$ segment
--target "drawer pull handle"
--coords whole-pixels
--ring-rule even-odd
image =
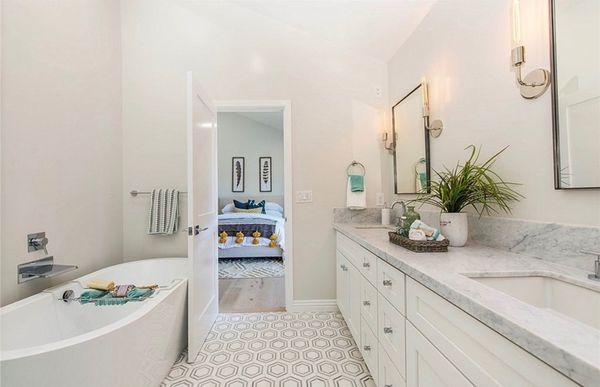
[[[370,306],[371,305],[370,301],[363,301],[363,305],[366,306]]]
[[[362,348],[366,351],[371,351],[371,346],[367,345],[366,345]]]
[[[384,387],[393,387],[393,385],[391,384],[388,384],[384,385]]]
[[[391,334],[393,333],[393,329],[390,327],[384,327],[383,330],[384,334]]]
[[[366,262],[365,262],[361,265],[365,268],[369,268],[370,267],[370,263]]]
[[[392,286],[392,281],[390,280],[383,280],[383,286],[389,287]]]

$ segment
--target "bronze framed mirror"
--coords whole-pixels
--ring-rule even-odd
[[[413,194],[421,192],[429,192],[430,172],[430,153],[429,134],[427,128],[428,118],[423,116],[423,94],[424,86],[422,82],[402,98],[392,107],[392,124],[394,148],[393,154],[394,188],[394,194]]]

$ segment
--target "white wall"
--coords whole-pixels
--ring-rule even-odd
[[[122,261],[121,152],[120,29],[119,2],[115,0],[63,1],[44,2],[33,0],[3,0],[1,4],[2,16],[2,110],[2,145],[1,239],[2,305],[30,295],[49,286]],[[26,234],[45,230],[49,239],[48,251],[60,263],[80,265],[78,270],[51,280],[36,280],[18,286],[16,275],[18,264],[40,258],[42,252],[27,254]]]
[[[283,137],[283,112],[279,113],[281,120],[278,127],[268,126],[242,115],[235,113],[222,112],[218,114],[218,142],[219,198],[235,199],[243,201],[250,199],[267,198],[271,196],[282,197],[284,192]],[[232,193],[232,157],[245,157],[245,193]],[[259,161],[259,157],[272,157],[272,192],[259,192]],[[245,113],[250,115],[259,113]]]
[[[432,119],[443,119],[445,129],[440,138],[431,140],[432,167],[439,170],[443,165],[454,166],[457,161],[467,156],[463,148],[470,144],[483,145],[483,157],[487,156],[507,145],[511,146],[498,160],[496,169],[505,180],[523,183],[519,190],[527,197],[514,206],[513,217],[533,220],[585,225],[600,225],[600,190],[558,191],[553,189],[552,131],[551,98],[550,92],[535,100],[525,100],[520,96],[510,61],[511,38],[510,29],[510,1],[486,1],[456,0],[437,2],[421,24],[389,62],[389,88],[390,102],[394,103],[416,85],[424,75],[429,79]],[[521,3],[522,36],[527,53],[525,72],[536,67],[549,68],[548,0],[533,0]],[[390,180],[385,180],[387,192],[391,192]],[[387,170],[391,162],[389,157],[383,165]]]
[[[387,103],[386,95],[378,96],[374,90],[387,84],[385,64],[354,53],[342,52],[328,42],[229,3],[146,0],[130,0],[122,2],[124,170],[124,189],[147,189],[157,185],[185,186],[185,71],[193,69],[213,98],[222,100],[290,99],[292,104],[293,190],[312,190],[314,202],[294,205],[294,298],[299,299],[333,299],[335,295],[335,261],[334,234],[331,226],[332,208],[345,205],[346,167],[353,158],[361,159],[361,152],[368,154],[368,176],[378,178],[368,190],[370,205],[381,183],[378,151],[373,155],[363,149],[375,146],[381,130],[379,112]],[[126,258],[185,255],[185,239],[183,235],[159,241],[146,237],[143,233],[147,204],[144,198],[130,199],[126,195],[124,205],[124,249]]]

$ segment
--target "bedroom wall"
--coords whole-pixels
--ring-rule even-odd
[[[299,300],[335,298],[335,260],[334,233],[331,226],[332,208],[345,205],[346,167],[353,158],[362,159],[353,152],[369,154],[367,180],[369,205],[374,205],[375,195],[381,188],[379,152],[376,146],[381,130],[378,112],[386,105],[385,85],[387,81],[385,63],[369,59],[362,54],[342,51],[326,41],[227,2],[199,2],[152,0],[122,1],[124,170],[124,191],[149,188],[159,185],[186,186],[185,91],[185,71],[192,69],[215,100],[288,99],[292,103],[293,190],[313,190],[313,203],[294,203],[294,297]],[[127,259],[186,255],[186,237],[182,235],[157,241],[143,235],[147,204],[145,199],[132,199],[124,195],[124,251]],[[380,96],[376,92],[377,88],[385,90]]]
[[[277,127],[265,125],[245,116],[234,113],[218,113],[218,143],[219,199],[235,199],[243,201],[254,198],[263,198],[276,197],[280,200],[284,193],[283,184],[284,173],[283,160],[283,114],[279,112],[280,120]],[[232,193],[232,157],[245,157],[245,193]],[[259,157],[272,157],[272,192],[259,192]],[[262,114],[260,113],[246,113],[251,114]]]
[[[2,21],[1,42],[2,52],[1,77],[2,81],[1,186],[1,304],[5,305],[38,292],[48,287],[122,261],[122,187],[121,162],[120,21],[119,2],[115,0],[91,0],[84,2],[65,1],[3,0],[1,4]],[[48,250],[58,263],[79,265],[79,269],[51,280],[37,280],[17,285],[16,265],[44,257],[43,251],[27,253],[26,237],[28,233],[45,231],[49,239]]]
[[[483,145],[483,156],[489,156],[506,145],[511,146],[496,163],[497,172],[506,180],[522,183],[518,190],[527,197],[515,205],[511,217],[531,220],[596,226],[600,225],[600,190],[557,191],[553,187],[551,92],[547,92],[537,100],[525,100],[520,95],[510,61],[511,39],[511,1],[487,1],[457,0],[451,2],[443,1],[437,2],[422,22],[389,63],[389,91],[390,103],[394,103],[416,85],[423,76],[428,77],[432,117],[444,120],[444,131],[441,137],[431,140],[432,165],[434,169],[451,166],[466,156],[465,147],[470,144]],[[525,71],[537,67],[549,68],[548,0],[532,0],[521,3],[522,36],[527,52]],[[391,157],[385,155],[384,170],[391,168]],[[386,179],[386,192],[392,192],[391,179]],[[384,176],[391,176],[391,172],[384,172]]]

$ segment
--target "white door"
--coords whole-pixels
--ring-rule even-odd
[[[188,256],[189,264],[188,297],[188,362],[194,361],[217,316],[218,310],[217,245],[217,150],[216,115],[210,101],[203,92],[189,71],[187,75],[187,101],[188,203]]]

